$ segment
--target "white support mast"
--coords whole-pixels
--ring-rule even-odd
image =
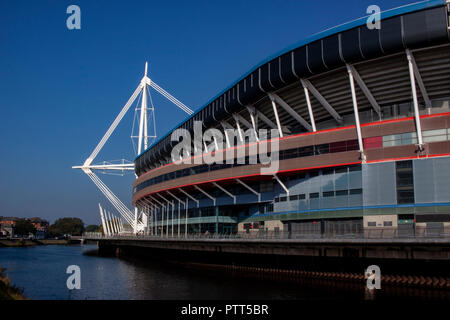
[[[122,218],[133,228],[133,233],[137,233],[144,230],[146,225],[144,221],[139,220],[140,215],[136,207],[134,213],[107,187],[93,171],[95,170],[110,171],[134,171],[134,163],[110,164],[103,164],[99,165],[92,164],[95,159],[118,125],[137,98],[142,93],[139,124],[139,132],[137,153],[140,154],[149,147],[149,138],[156,139],[155,119],[153,103],[148,109],[147,93],[149,95],[148,87],[152,88],[189,115],[193,114],[193,111],[155,83],[148,76],[148,64],[146,61],[144,75],[140,83],[117,116],[93,151],[85,161],[82,166],[73,166],[74,169],[80,169],[89,176],[89,177],[117,210]],[[102,223],[106,228],[105,232],[110,234],[112,230],[108,225],[106,211],[104,215],[102,209],[99,205],[102,219]],[[153,134],[149,137],[148,126],[149,128],[148,113],[149,109],[152,114],[150,124],[153,130]],[[109,221],[112,228],[113,221]],[[117,231],[125,228],[117,228],[116,224]]]

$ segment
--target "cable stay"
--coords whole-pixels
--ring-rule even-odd
[[[125,172],[134,171],[134,163],[123,159],[120,163],[115,163],[111,161],[105,161],[100,164],[93,164],[93,162],[127,112],[137,99],[131,137],[134,150],[137,155],[148,148],[149,142],[152,143],[156,140],[156,131],[155,110],[149,88],[152,88],[183,111],[189,115],[193,114],[192,110],[154,82],[147,76],[148,64],[146,61],[144,75],[139,84],[112,123],[96,147],[81,166],[73,166],[72,169],[81,169],[94,183],[119,213],[123,220],[131,226],[135,234],[144,231],[148,220],[146,212],[138,212],[137,208],[134,209],[134,213],[109,189],[93,171],[97,170],[102,173],[123,175]],[[135,125],[137,119],[139,126],[137,135],[133,135]],[[104,219],[102,210],[100,210],[101,218]],[[150,100],[150,107],[148,107],[148,97]],[[136,148],[134,139],[138,140]],[[126,228],[118,228],[122,231]],[[149,136],[149,126],[151,132]]]

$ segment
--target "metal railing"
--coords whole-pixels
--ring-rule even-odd
[[[437,228],[423,227],[419,227],[409,230],[404,230],[393,227],[393,228],[366,229],[354,232],[326,232],[322,233],[318,232],[298,232],[276,231],[261,230],[229,234],[218,233],[220,234],[210,233],[193,233],[177,235],[150,235],[125,233],[108,236],[103,235],[99,233],[87,233],[83,234],[83,238],[93,240],[112,239],[155,240],[174,240],[178,239],[183,240],[247,240],[314,240],[322,239],[324,240],[369,239],[441,239],[448,239],[450,242],[450,227]]]

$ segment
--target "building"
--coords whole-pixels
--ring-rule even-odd
[[[49,226],[49,222],[46,220],[42,219],[38,217],[34,217],[32,218],[28,218],[28,219],[33,225],[37,231],[40,231],[47,232]]]
[[[28,219],[33,225],[36,230],[35,234],[35,238],[40,239],[44,239],[46,238],[48,233],[49,223],[47,220],[42,219],[38,217],[34,217]]]
[[[14,217],[6,217],[0,216],[0,232],[2,236],[12,236],[14,233],[14,226],[18,218]]]
[[[31,218],[26,218],[24,219],[29,220],[36,230],[35,236],[38,238],[45,238],[48,232],[49,222],[45,220],[38,217]],[[17,220],[22,219],[17,217],[4,217],[0,216],[0,232],[5,236],[10,236],[14,235],[14,228]]]
[[[136,158],[135,167],[137,178],[133,185],[133,205],[144,212],[149,234],[222,233],[251,232],[256,229],[310,235],[373,232],[395,232],[409,234],[443,229],[450,225],[450,74],[449,5],[443,0],[416,3],[381,13],[380,29],[369,29],[364,18],[327,30],[301,42],[264,61],[218,95]],[[183,129],[194,137],[195,121],[201,121],[201,130],[216,129],[224,136],[222,143],[215,138],[187,145],[192,150],[181,157],[185,161],[198,157],[203,162],[176,164],[171,155],[179,140],[171,141],[176,129]],[[278,170],[262,174],[265,164],[250,162],[266,139],[260,135],[261,129],[275,130],[279,137],[269,140],[278,142],[278,160],[272,162]],[[202,155],[225,154],[227,150],[235,150],[234,163],[207,163]],[[226,129],[234,135],[223,134]]]

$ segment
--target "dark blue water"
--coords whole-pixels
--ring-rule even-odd
[[[21,248],[0,248],[0,267],[7,268],[6,274],[11,280],[13,284],[23,289],[25,297],[33,299],[191,299],[356,299],[374,299],[375,295],[368,295],[366,290],[362,288],[335,286],[331,284],[304,285],[296,283],[270,281],[259,279],[249,279],[216,272],[208,272],[200,270],[190,270],[176,266],[152,262],[130,261],[112,257],[102,257],[94,255],[86,255],[85,252],[95,250],[96,246],[89,245],[81,246],[62,246],[50,245]],[[69,290],[66,285],[67,277],[66,270],[69,265],[78,265],[81,270],[81,290]],[[402,291],[398,294],[403,297],[411,293]],[[441,297],[440,292],[431,297]],[[377,295],[382,296],[381,290]]]
[[[33,299],[207,299],[302,299],[322,295],[308,291],[293,285],[242,279],[237,279],[219,274],[211,274],[199,271],[191,271],[171,266],[145,262],[128,261],[112,257],[102,257],[82,254],[84,252],[95,249],[97,246],[61,246],[52,245],[21,248],[0,248],[0,267],[7,268],[6,273],[14,285],[23,288],[25,297]],[[66,285],[67,277],[66,270],[69,265],[78,265],[81,270],[81,290],[69,290]],[[356,294],[361,297],[364,295]]]

